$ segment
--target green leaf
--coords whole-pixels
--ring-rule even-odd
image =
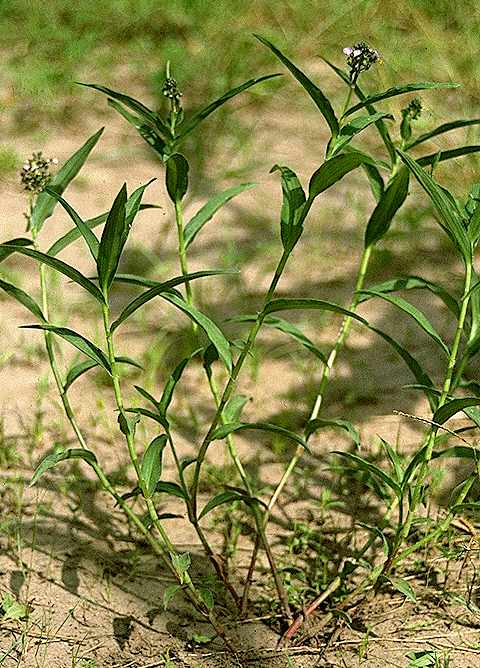
[[[101,239],[98,254],[97,266],[100,285],[103,292],[108,291],[114,279],[126,239],[126,213],[125,206],[127,199],[127,195],[126,184],[124,184],[118,194],[108,215]]]
[[[461,127],[464,127],[480,123],[480,118],[475,119],[463,119],[445,123],[423,134],[418,136],[405,147],[408,150],[436,136]]]
[[[107,104],[117,111],[129,123],[135,128],[145,142],[149,144],[159,155],[162,160],[164,159],[167,145],[160,135],[159,130],[160,126],[158,117],[156,122],[157,128],[153,128],[151,124],[144,122],[141,118],[130,113],[120,104],[115,100],[109,97]],[[167,125],[162,124],[162,131],[165,137],[170,136],[170,130]]]
[[[447,356],[449,355],[449,351],[448,347],[423,313],[411,304],[402,298],[397,296],[394,296],[384,292],[376,292],[373,290],[362,290],[358,292],[361,295],[367,295],[379,297],[384,300],[392,304],[412,317],[423,330],[442,348]]]
[[[386,453],[395,474],[396,480],[400,485],[403,480],[404,470],[402,460],[397,453],[387,441],[380,437],[380,441]]]
[[[360,436],[358,431],[351,422],[341,419],[322,419],[318,418],[313,420],[308,421],[305,427],[305,437],[308,439],[313,433],[319,429],[327,427],[335,427],[346,431],[353,441],[357,449],[360,449],[361,445],[360,440]]]
[[[15,252],[18,247],[26,246],[30,246],[34,242],[30,239],[24,238],[16,238],[3,243],[0,247],[0,263],[10,255]]]
[[[366,472],[376,478],[380,480],[392,490],[400,499],[401,495],[401,488],[396,481],[391,478],[381,469],[371,462],[359,456],[352,453],[339,451],[335,451],[332,453],[346,459],[356,467],[356,468]]]
[[[420,90],[445,89],[454,88],[458,88],[459,84],[447,82],[448,83],[436,82],[420,82],[394,86],[382,92],[367,97],[347,110],[343,116],[344,118],[350,115],[356,111],[368,105],[396,96]]]
[[[367,224],[365,235],[365,248],[374,244],[384,236],[390,227],[393,217],[404,202],[408,194],[409,174],[407,169],[403,167],[395,176],[382,194]]]
[[[181,377],[186,366],[202,349],[197,349],[187,357],[181,360],[181,361],[175,368],[165,384],[161,399],[158,403],[157,407],[160,414],[165,417],[169,406],[171,402],[175,388]]]
[[[15,299],[31,312],[36,317],[40,320],[45,322],[46,320],[40,307],[33,298],[21,289],[7,282],[0,279],[0,288],[4,290],[8,294]]]
[[[150,410],[146,409],[142,407],[136,407],[134,408],[130,408],[126,409],[126,413],[137,413],[150,419],[161,425],[168,433],[170,427],[168,421],[161,415]]]
[[[140,386],[134,385],[134,389],[143,397],[153,405],[156,410],[158,410],[158,407],[159,403],[151,393],[150,393],[144,388]]]
[[[86,161],[90,153],[98,141],[104,129],[103,127],[84,143],[82,147],[69,158],[52,178],[49,183],[50,190],[54,190],[57,194],[61,195],[80,170]],[[37,198],[31,214],[30,223],[33,230],[38,233],[46,220],[51,216],[56,205],[56,200],[50,195],[45,192],[41,192]]]
[[[219,506],[225,504],[235,501],[244,500],[245,495],[233,490],[229,490],[220,493],[208,501],[200,513],[198,517],[199,521],[210,512]]]
[[[56,466],[59,462],[70,459],[81,459],[87,462],[89,465],[94,466],[98,463],[95,454],[91,451],[79,448],[77,449],[74,448],[47,455],[41,462],[36,469],[34,473],[29,486],[33,486],[46,471]]]
[[[71,205],[52,189],[48,187],[44,190],[61,204],[77,227],[79,232],[84,239],[89,249],[94,260],[97,259],[99,247],[99,242],[96,236],[88,225],[81,218]]]
[[[269,172],[279,171],[281,175],[283,197],[281,213],[281,238],[283,246],[287,251],[293,248],[303,232],[303,222],[304,218],[302,215],[305,207],[306,197],[300,182],[297,176],[292,170],[285,166],[275,165]]]
[[[271,74],[251,79],[240,85],[228,91],[219,98],[196,113],[183,123],[179,138],[183,140],[189,133],[193,131],[196,126],[227,101],[251,87],[267,80],[281,76],[280,74]]]
[[[185,492],[177,483],[173,483],[164,481],[159,481],[156,486],[155,493],[164,493],[171,496],[175,496],[182,499],[187,500],[187,497]]]
[[[179,553],[170,553],[170,557],[173,565],[179,577],[181,584],[185,584],[187,574],[189,569],[191,565],[191,558],[189,553],[177,554]]]
[[[160,479],[162,472],[162,459],[163,453],[168,441],[167,436],[164,434],[153,439],[146,450],[142,460],[140,472],[141,482],[143,493],[146,498],[151,498],[155,492],[156,486]]]
[[[417,161],[419,165],[423,166],[436,165],[437,163],[478,152],[480,151],[480,145],[467,145],[469,146],[464,146],[453,149],[443,151],[439,151],[435,153],[420,157]]]
[[[222,412],[222,417],[225,423],[238,423],[240,420],[243,410],[243,409],[250,399],[248,396],[239,394],[240,395],[234,395],[227,403],[224,408]]]
[[[174,584],[167,587],[163,595],[163,607],[166,612],[169,604],[174,597],[182,588],[182,586],[178,584]]]
[[[244,430],[260,430],[278,434],[295,442],[310,452],[307,444],[304,439],[293,432],[281,426],[270,423],[257,422],[255,423],[240,423],[226,424],[221,426],[216,429],[212,436],[212,440],[222,440],[232,433]]]
[[[467,407],[480,405],[480,398],[476,397],[462,397],[464,398],[454,399],[449,401],[436,410],[432,418],[432,421],[439,424],[443,424],[445,422],[458,412],[463,411]]]
[[[213,610],[215,603],[213,594],[210,589],[199,589],[198,592],[200,598],[205,605],[208,610]],[[214,638],[208,637],[208,642],[212,642],[210,641]],[[198,643],[198,638],[197,641]]]
[[[6,593],[2,598],[0,602],[0,614],[3,620],[8,620],[8,619],[16,621],[24,619],[29,615],[29,606],[26,605],[19,602],[10,594]],[[2,654],[2,659],[7,658],[8,652],[6,654]]]
[[[309,195],[308,199],[311,203],[318,195],[326,190],[345,176],[346,174],[364,164],[373,164],[375,167],[375,161],[365,154],[357,151],[352,151],[347,153],[336,156],[327,160],[315,171],[310,180],[309,187]]]
[[[117,319],[112,323],[111,328],[112,332],[138,309],[149,301],[163,293],[171,292],[172,288],[183,283],[192,281],[196,279],[211,276],[237,273],[236,271],[219,269],[217,270],[207,270],[195,272],[177,277],[161,283],[156,283],[155,286],[141,294],[129,303],[123,310]]]
[[[64,391],[67,391],[72,384],[80,377],[91,369],[96,367],[98,365],[96,361],[89,359],[73,365],[69,370],[64,385]],[[116,362],[129,364],[138,368],[143,368],[138,363],[131,359],[123,356],[116,356]]]
[[[188,177],[189,165],[184,156],[179,153],[175,153],[170,156],[166,162],[166,184],[167,190],[172,202],[177,203],[183,199],[188,189]]]
[[[472,253],[471,244],[460,213],[457,207],[452,203],[452,199],[446,193],[421,166],[406,153],[398,149],[401,158],[411,171],[429,196],[439,215],[440,219],[440,224],[460,252],[463,258],[466,263],[470,262]]]
[[[404,579],[391,577],[387,577],[388,581],[391,583],[394,588],[406,597],[409,601],[416,602],[416,596],[414,591],[410,584]]]
[[[9,251],[9,254],[15,252],[25,255],[45,264],[62,273],[89,292],[93,296],[101,303],[105,303],[104,298],[102,294],[95,284],[77,270],[64,262],[56,258],[42,252],[16,245],[0,244],[0,256],[3,249]]]
[[[24,328],[37,329],[53,332],[67,341],[90,358],[95,361],[98,365],[102,367],[111,375],[111,371],[110,364],[104,352],[86,338],[74,331],[70,329],[49,324],[41,324],[39,325],[25,325],[20,327]]]
[[[202,229],[212,218],[221,207],[236,196],[254,187],[257,184],[251,183],[246,183],[226,189],[222,192],[215,195],[195,214],[185,226],[184,231],[184,236],[185,248],[188,248]]]
[[[369,286],[368,290],[377,293],[384,293],[395,292],[400,290],[421,289],[427,289],[439,297],[458,320],[460,309],[458,302],[440,285],[417,276],[411,276],[404,276],[386,281],[375,285]],[[367,294],[360,296],[359,304],[370,298]]]
[[[336,136],[339,131],[339,124],[331,104],[329,100],[319,88],[276,47],[267,39],[257,34],[253,34],[257,39],[271,50],[276,56],[289,70],[305,90],[311,98],[323,116],[330,129],[332,136]]]
[[[326,357],[312,341],[295,325],[279,317],[270,316],[263,319],[263,325],[271,327],[290,336],[313,354],[324,363],[326,363]],[[256,321],[256,316],[243,316],[234,319],[237,321],[252,322]]]
[[[118,415],[117,420],[120,430],[127,438],[131,437],[133,439],[135,436],[136,431],[136,427],[140,420],[141,419],[140,414],[136,413],[132,418],[119,411]]]
[[[366,173],[369,180],[371,190],[376,202],[379,202],[384,192],[385,188],[384,182],[382,177],[378,169],[372,165],[368,164],[364,164],[362,167]]]
[[[228,371],[231,372],[233,364],[229,343],[217,325],[210,319],[193,306],[191,306],[180,297],[170,292],[168,293],[162,293],[160,296],[186,314],[190,319],[198,324],[204,331],[217,350],[220,357],[224,363]]]
[[[367,321],[357,314],[336,304],[327,301],[309,298],[280,298],[271,300],[265,307],[262,313],[262,316],[272,313],[285,310],[305,310],[316,309],[330,311],[334,312],[338,314],[351,317],[364,324],[368,325]]]
[[[351,142],[354,137],[369,126],[383,119],[394,120],[394,117],[390,114],[381,112],[377,112],[373,114],[364,115],[357,117],[347,124],[342,126],[339,134],[332,144],[329,152],[329,156],[332,157],[341,151],[347,144]]]

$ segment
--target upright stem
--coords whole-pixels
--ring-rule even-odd
[[[188,266],[185,241],[184,228],[183,211],[181,201],[177,200],[174,204],[175,208],[175,214],[178,237],[178,248],[179,258],[182,275],[184,276],[188,274]],[[186,297],[188,305],[192,305],[193,301],[191,285],[189,281],[185,281]],[[193,324],[196,328],[196,323]]]

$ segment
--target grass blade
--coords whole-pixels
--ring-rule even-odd
[[[73,330],[49,324],[40,324],[38,325],[27,325],[21,326],[22,328],[39,329],[52,332],[64,339],[102,367],[111,375],[111,370],[109,362],[103,351],[90,341]]]
[[[102,294],[95,284],[77,270],[64,262],[56,258],[42,252],[20,246],[5,244],[0,245],[0,255],[3,249],[8,250],[10,253],[17,252],[32,258],[49,266],[63,274],[82,287],[87,291],[101,303],[104,304],[104,298]]]
[[[229,188],[224,191],[213,196],[190,220],[186,225],[184,229],[184,235],[185,247],[188,248],[201,230],[212,218],[221,207],[233,198],[245,191],[255,187],[255,183],[247,183]]]
[[[98,141],[105,128],[102,128],[89,138],[79,150],[72,155],[52,178],[49,183],[49,188],[58,194],[61,195],[80,170]],[[55,199],[44,191],[38,195],[32,212],[30,221],[32,229],[38,233],[47,218],[51,216],[56,205]]]
[[[330,129],[332,136],[336,136],[339,131],[339,124],[332,106],[329,100],[319,88],[276,47],[267,39],[257,34],[253,34],[259,41],[270,49],[279,60],[286,66],[312,99],[327,123]]]

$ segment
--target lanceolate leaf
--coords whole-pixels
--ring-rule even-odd
[[[100,285],[103,292],[108,291],[115,276],[123,248],[126,241],[126,213],[125,206],[127,199],[126,185],[124,184],[117,196],[108,215],[101,239],[98,254],[97,266]]]
[[[89,249],[94,260],[97,260],[99,245],[99,241],[89,225],[87,225],[69,203],[65,200],[53,190],[48,187],[44,190],[61,204],[77,227],[79,232],[84,239]]]
[[[33,298],[21,289],[7,282],[0,279],[0,288],[15,299],[31,312],[36,317],[40,320],[45,322],[45,318],[40,307]]]
[[[459,412],[470,406],[476,406],[480,405],[480,399],[477,397],[464,397],[449,401],[436,410],[432,418],[432,421],[437,423],[442,424]]]
[[[161,297],[169,302],[185,313],[188,317],[199,325],[204,331],[217,350],[220,357],[229,371],[231,371],[233,366],[229,343],[217,325],[209,318],[194,307],[172,292],[161,293]]]
[[[376,292],[372,290],[362,290],[359,294],[366,295],[377,296],[394,305],[412,317],[423,330],[437,343],[441,346],[448,357],[449,351],[448,347],[423,313],[407,301],[400,297],[391,295],[387,293]]]
[[[140,295],[127,305],[118,318],[111,324],[111,331],[113,331],[123,322],[142,306],[154,298],[164,293],[171,292],[173,287],[196,279],[216,275],[238,273],[231,270],[206,270],[195,272],[171,279],[162,283],[158,283],[153,287]]]
[[[184,229],[184,235],[185,247],[188,248],[201,230],[212,218],[219,209],[230,200],[239,194],[254,187],[257,184],[251,183],[246,183],[229,188],[224,191],[213,196],[190,220],[186,225]]]
[[[52,332],[63,338],[102,367],[111,375],[111,370],[110,365],[105,353],[94,344],[84,337],[71,329],[48,324],[43,324],[39,325],[26,325],[21,327],[33,329],[40,329]]]
[[[229,91],[207,106],[199,111],[183,123],[179,137],[182,140],[202,121],[212,113],[219,107],[232,98],[253,86],[265,81],[282,75],[279,74],[272,74],[251,79]]]
[[[90,359],[73,365],[68,372],[64,384],[64,391],[67,391],[72,384],[80,377],[91,369],[97,367],[98,363],[92,359]],[[123,356],[119,356],[115,358],[117,363],[124,363],[141,368],[141,366],[131,359]]]
[[[440,298],[451,312],[458,318],[460,313],[460,308],[458,302],[443,287],[438,284],[416,276],[404,276],[389,280],[382,283],[369,286],[368,290],[375,293],[385,293],[394,292],[402,290],[419,289],[427,289]],[[368,294],[363,294],[360,298],[360,303],[370,298]]]
[[[136,116],[127,111],[121,104],[109,97],[107,104],[113,108],[135,128],[140,135],[159,155],[162,160],[164,159],[166,148],[166,143],[159,133],[160,125],[157,117],[157,123],[158,129],[152,127],[152,125],[145,122],[138,116]],[[163,126],[161,130],[165,137],[170,136],[170,130],[167,125],[162,124]]]
[[[475,119],[463,119],[443,124],[432,130],[418,136],[406,146],[406,150],[410,150],[412,148],[431,139],[431,138],[458,128],[478,124],[480,123],[480,117]]]
[[[49,188],[57,193],[61,195],[80,170],[103,132],[103,127],[89,138],[82,147],[69,158],[52,178],[49,183]],[[32,229],[38,233],[47,218],[51,216],[56,205],[57,201],[44,191],[38,195],[31,215],[30,222]]]
[[[313,201],[318,195],[326,190],[342,178],[348,173],[363,164],[373,164],[375,167],[375,161],[364,153],[352,151],[350,152],[336,156],[325,161],[315,173],[311,176],[309,187],[309,202]]]
[[[357,455],[348,452],[334,451],[333,454],[340,456],[346,459],[350,462],[355,465],[355,467],[368,473],[374,477],[380,480],[394,491],[399,499],[401,495],[401,487],[381,469],[374,464]]]
[[[417,161],[419,165],[423,166],[436,165],[437,163],[478,152],[480,151],[480,145],[468,145],[453,149],[441,151],[428,155],[420,157]]]
[[[281,299],[275,299],[269,302],[264,309],[263,315],[285,310],[304,310],[314,309],[330,311],[346,316],[351,317],[368,326],[367,321],[357,314],[336,304],[322,300],[306,298],[301,299],[289,298],[283,298]]]
[[[79,449],[69,449],[48,455],[44,458],[36,469],[29,485],[33,486],[46,471],[56,466],[60,462],[69,459],[82,459],[92,466],[97,465],[97,460],[95,454],[88,450],[77,448]]]
[[[366,97],[365,99],[349,108],[343,116],[346,117],[369,104],[375,104],[376,102],[396,96],[420,90],[455,88],[459,87],[459,84],[453,83],[421,82],[417,83],[394,86],[380,93]]]
[[[346,431],[351,438],[358,449],[361,447],[360,440],[360,436],[358,431],[351,422],[341,419],[317,419],[308,421],[305,427],[305,437],[308,439],[317,429],[332,427],[338,428]]]
[[[186,500],[187,498],[185,491],[176,483],[169,482],[165,481],[159,481],[156,486],[155,493],[164,493],[169,495],[178,497]]]
[[[278,434],[295,442],[310,452],[306,442],[303,438],[291,431],[283,427],[270,423],[261,423],[240,423],[226,424],[216,429],[212,437],[212,440],[220,440],[225,438],[232,433],[244,430],[260,430]]]
[[[289,70],[306,91],[322,114],[326,121],[330,129],[332,136],[337,136],[339,129],[339,124],[329,100],[319,88],[298,68],[276,47],[272,43],[262,36],[255,34],[255,37],[272,51],[277,57]]]
[[[27,246],[31,246],[33,242],[31,239],[23,238],[16,238],[3,243],[0,247],[0,263],[10,255],[15,252],[18,247]]]
[[[406,153],[398,149],[401,158],[411,171],[429,196],[439,215],[441,225],[459,250],[463,258],[466,263],[470,262],[472,251],[468,235],[458,208],[454,206],[451,198],[446,193],[420,165]]]
[[[240,395],[234,395],[227,403],[224,409],[223,408],[222,416],[224,423],[239,423],[243,410],[245,406],[249,400],[249,396],[238,394]]]
[[[102,294],[95,284],[77,270],[64,262],[56,258],[42,252],[16,245],[2,244],[0,247],[0,255],[3,249],[10,253],[17,252],[37,260],[55,269],[66,276],[89,292],[93,296],[101,303],[105,302]]]
[[[160,414],[144,408],[143,407],[127,408],[126,411],[128,413],[136,413],[143,416],[148,418],[159,424],[168,432],[170,428],[168,421]]]
[[[154,493],[162,473],[162,456],[168,440],[167,436],[164,434],[153,439],[146,450],[142,460],[140,472],[141,482],[144,496],[149,499]]]
[[[188,364],[202,349],[197,349],[189,356],[181,360],[181,362],[177,365],[165,384],[161,398],[157,405],[157,408],[160,414],[165,417],[173,396],[174,390],[182,375],[184,370]]]
[[[173,202],[180,202],[184,197],[188,189],[188,177],[189,165],[184,156],[179,153],[175,153],[170,156],[166,162],[166,185],[169,196]]]
[[[218,494],[207,502],[197,518],[200,519],[219,506],[236,501],[243,501],[249,504],[254,500],[245,493],[243,493],[239,490],[228,490]]]
[[[292,249],[302,234],[303,228],[303,222],[302,213],[306,201],[306,197],[300,182],[297,176],[292,170],[285,166],[275,165],[270,171],[279,171],[281,175],[283,198],[281,213],[281,238],[284,249]]]
[[[381,239],[387,232],[394,216],[405,200],[408,194],[409,174],[407,168],[402,168],[392,180],[383,193],[368,222],[365,234],[365,247],[369,247]]]
[[[330,156],[333,156],[341,151],[347,144],[351,142],[354,137],[369,126],[381,120],[394,120],[394,118],[391,114],[380,112],[357,117],[347,124],[343,125],[338,136],[331,147]]]

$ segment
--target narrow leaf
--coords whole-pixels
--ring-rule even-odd
[[[197,235],[221,207],[233,198],[245,191],[255,187],[255,183],[246,183],[226,189],[222,192],[215,195],[195,214],[185,226],[184,231],[184,235],[185,247],[188,248]]]
[[[157,127],[153,128],[151,124],[144,122],[141,118],[130,113],[119,103],[110,97],[106,103],[113,108],[135,128],[142,138],[147,143],[157,152],[162,160],[164,159],[167,145],[158,132],[160,130],[165,137],[170,136],[170,129],[163,123],[160,127],[158,117],[156,123]]]
[[[70,329],[49,324],[42,324],[40,325],[25,325],[21,328],[39,329],[53,332],[67,341],[102,367],[111,375],[110,365],[105,353],[94,344],[84,337],[76,332]]]
[[[439,215],[440,219],[440,224],[445,231],[459,250],[465,262],[469,262],[472,254],[470,242],[459,211],[453,204],[451,198],[446,193],[421,166],[406,153],[398,149],[401,158],[411,171],[429,196]]]
[[[113,331],[137,310],[142,306],[163,293],[167,293],[171,292],[173,287],[200,278],[217,275],[237,273],[231,270],[205,270],[181,276],[169,280],[162,283],[155,283],[155,287],[151,288],[138,296],[127,305],[117,319],[111,324],[111,331]]]
[[[186,500],[187,498],[185,491],[176,483],[169,482],[165,481],[159,481],[156,486],[155,493],[164,493],[171,496],[175,496],[182,499]]]
[[[161,297],[185,313],[188,317],[199,325],[204,331],[217,350],[220,357],[224,363],[228,371],[231,372],[233,364],[229,343],[217,325],[208,317],[193,306],[189,304],[172,292],[161,293]]]
[[[222,440],[232,433],[244,430],[260,430],[278,434],[295,442],[310,452],[307,444],[304,439],[293,432],[281,426],[270,423],[256,422],[258,423],[240,423],[226,424],[216,429],[212,436],[212,440]]]
[[[126,239],[126,212],[125,207],[127,196],[126,185],[124,184],[118,194],[108,215],[101,239],[98,254],[97,266],[100,285],[103,292],[108,291],[115,276]]]
[[[49,183],[50,190],[54,190],[57,194],[61,195],[80,170],[86,161],[90,153],[95,146],[103,132],[103,127],[84,143],[82,147],[69,158],[52,178]],[[44,223],[52,214],[57,202],[52,196],[45,192],[41,192],[38,196],[32,211],[30,222],[32,229],[38,233]]]
[[[381,112],[377,112],[373,114],[363,115],[355,118],[349,123],[342,126],[339,134],[333,143],[330,150],[330,157],[332,157],[338,153],[358,134],[371,125],[376,123],[380,120],[394,120],[394,117],[390,114]]]
[[[339,129],[339,124],[331,104],[329,100],[319,88],[276,47],[272,43],[262,36],[255,34],[254,36],[262,43],[269,48],[284,65],[289,69],[292,74],[306,91],[322,114],[330,129],[332,136],[337,136]]]
[[[351,317],[360,322],[366,325],[368,324],[366,320],[357,314],[336,304],[322,300],[307,298],[298,299],[293,298],[272,299],[264,308],[262,315],[266,315],[272,313],[285,310],[306,310],[315,309],[329,311],[342,315]]]
[[[471,154],[476,153],[480,151],[480,145],[469,145],[447,150],[446,150],[420,157],[417,161],[419,165],[424,166],[436,165],[437,163]]]
[[[91,227],[87,225],[69,203],[53,190],[49,186],[44,190],[61,204],[77,227],[79,232],[84,239],[89,249],[94,260],[97,259],[99,247],[99,242],[96,236],[92,231]]]
[[[275,165],[270,171],[279,171],[281,175],[283,197],[281,213],[281,239],[284,248],[289,250],[293,248],[303,232],[303,220],[302,213],[305,207],[306,197],[301,184],[296,174],[289,168],[285,166]]]
[[[245,406],[249,400],[249,396],[238,394],[240,395],[234,395],[227,403],[222,413],[222,418],[225,423],[239,423],[243,410]]]
[[[394,588],[406,597],[410,602],[416,602],[416,596],[414,591],[412,587],[405,579],[390,577],[387,578]]]
[[[369,247],[381,239],[387,232],[396,213],[404,202],[408,194],[409,174],[407,168],[402,168],[392,180],[383,193],[368,222],[365,234],[365,247]]]
[[[73,365],[68,372],[64,384],[64,391],[67,391],[72,384],[80,377],[91,369],[98,366],[97,362],[91,359],[89,359]],[[143,368],[132,359],[122,356],[115,357],[117,363],[124,363],[129,364],[138,368]]]
[[[382,100],[420,90],[443,89],[458,88],[459,84],[447,82],[448,83],[434,82],[420,82],[394,86],[384,91],[367,97],[363,100],[349,108],[345,113],[343,117],[347,117],[356,111],[370,104],[374,104]]]
[[[2,244],[0,247],[0,255],[3,248],[11,253],[17,252],[37,260],[45,264],[62,273],[89,292],[98,301],[103,304],[104,299],[102,294],[95,284],[77,270],[64,262],[56,258],[42,252],[20,246],[15,245]]]
[[[361,446],[360,440],[360,436],[358,431],[351,422],[341,419],[320,419],[318,418],[313,420],[308,421],[305,428],[305,437],[308,439],[317,429],[332,427],[338,428],[346,431],[353,441],[358,450]]]
[[[0,247],[0,263],[10,255],[15,252],[18,247],[26,246],[30,246],[34,243],[31,239],[23,238],[16,238],[3,243]]]
[[[46,471],[56,466],[60,462],[69,459],[82,459],[92,466],[97,465],[97,460],[95,454],[88,450],[77,448],[79,449],[69,449],[48,455],[44,458],[36,469],[30,482],[30,486],[33,486]]]
[[[377,292],[370,290],[363,290],[358,294],[376,296],[392,304],[412,317],[417,323],[444,351],[447,356],[449,355],[449,351],[448,347],[423,313],[407,301],[400,297],[391,295],[387,293]]]
[[[475,119],[463,119],[445,123],[437,127],[432,130],[418,136],[406,146],[406,150],[409,150],[414,147],[431,139],[431,138],[458,128],[478,124],[480,123],[480,118]]]
[[[401,487],[381,469],[371,462],[368,461],[359,456],[352,453],[339,451],[335,451],[332,453],[346,459],[356,467],[356,468],[366,472],[376,478],[380,480],[385,484],[400,498],[401,494]]]
[[[325,161],[316,171],[311,177],[309,187],[309,202],[313,201],[319,194],[325,191],[351,171],[363,164],[373,164],[375,167],[375,161],[364,153],[354,151],[336,156]]]
[[[162,460],[163,452],[167,444],[167,436],[164,434],[153,439],[144,454],[141,465],[140,474],[143,492],[146,498],[151,498],[155,491],[157,485],[160,480],[162,472]]]
[[[229,490],[218,494],[216,496],[209,500],[200,513],[198,517],[199,520],[216,508],[221,505],[235,501],[244,500],[244,496],[237,492]]]
[[[0,288],[4,290],[8,294],[15,299],[31,312],[36,317],[40,320],[45,322],[45,318],[40,307],[33,298],[21,289],[7,282],[0,279]]]
[[[160,400],[158,403],[157,407],[160,414],[165,417],[169,406],[171,402],[175,388],[181,377],[187,365],[202,349],[197,349],[190,355],[182,360],[175,368],[167,380]]]
[[[182,125],[182,129],[179,138],[184,139],[189,133],[193,131],[196,126],[227,101],[251,87],[267,80],[281,76],[280,74],[272,74],[251,79],[247,81],[239,86],[232,89],[210,104],[196,113]]]
[[[454,399],[449,401],[436,410],[431,420],[441,425],[458,412],[463,411],[467,407],[480,405],[480,399],[477,397],[462,397],[464,398]]]

